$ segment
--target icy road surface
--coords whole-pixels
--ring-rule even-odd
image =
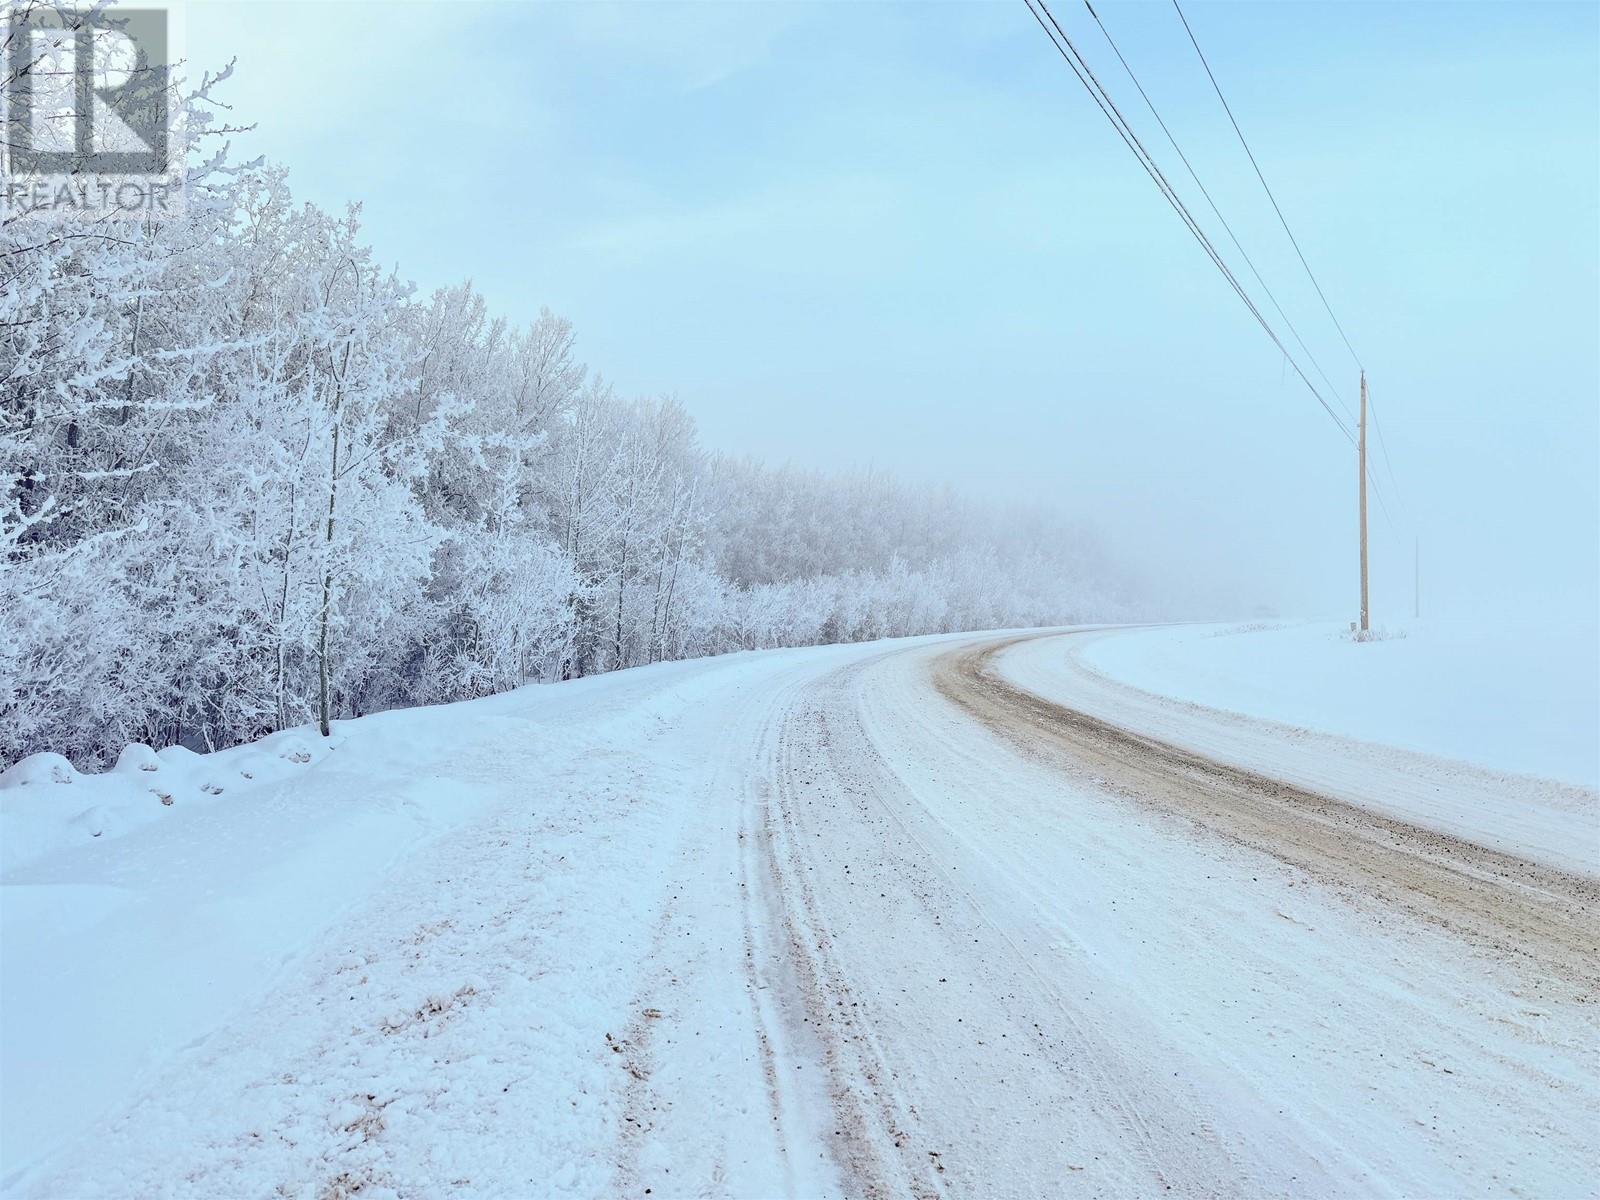
[[[19,1196],[708,1196],[1591,1195],[1600,1180],[1594,793],[1276,728],[1150,697],[1084,669],[1069,635],[948,638],[760,654],[657,668],[345,726],[347,740],[274,805],[275,838],[213,835],[251,817],[248,798],[30,863],[6,876],[6,895],[55,896],[68,914],[46,942],[6,939],[4,1182]],[[468,791],[476,800],[337,903],[338,856],[310,853],[327,815],[393,776],[398,735],[415,801]],[[229,930],[231,972],[212,979],[213,943],[174,932],[198,922]],[[124,1038],[171,1048],[113,1072]],[[283,909],[306,871],[328,902]]]

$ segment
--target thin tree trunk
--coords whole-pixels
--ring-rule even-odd
[[[620,669],[626,665],[623,659],[624,650],[623,640],[624,599],[628,559],[628,538],[625,533],[622,544],[617,583],[617,596],[614,640],[615,644],[615,669]]]
[[[290,487],[290,518],[288,530],[285,537],[285,556],[283,566],[278,615],[276,643],[276,674],[275,685],[277,704],[277,718],[275,729],[280,730],[287,726],[286,697],[285,693],[286,655],[284,632],[287,616],[287,601],[289,592],[295,530],[297,522],[297,486],[292,483]]]
[[[332,458],[333,470],[330,482],[325,546],[330,558],[324,572],[319,637],[319,724],[321,736],[330,736],[329,701],[329,671],[328,638],[333,580],[331,561],[332,546],[334,539],[338,473],[339,427],[335,422],[332,441]]]
[[[330,360],[330,370],[336,381],[332,406],[332,429],[331,462],[325,548],[326,559],[322,590],[319,637],[319,726],[322,737],[330,736],[330,666],[328,652],[328,639],[333,581],[332,555],[339,473],[340,422],[343,388],[347,376],[353,346],[347,342],[341,371],[333,372]]]

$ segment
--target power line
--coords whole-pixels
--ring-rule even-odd
[[[1303,253],[1249,145],[1242,132],[1177,0],[1172,0],[1173,5],[1225,111],[1284,229],[1317,293],[1357,366],[1364,370],[1360,360]]]
[[[1391,464],[1381,423],[1370,383],[1368,387],[1369,399],[1369,406],[1372,412],[1377,439],[1383,456],[1386,471],[1393,489],[1397,506],[1403,507],[1400,488]]]
[[[1207,189],[1120,49],[1089,0],[1084,0],[1084,4],[1164,134],[1212,211],[1300,347],[1350,419],[1355,420],[1347,405],[1339,395],[1338,389],[1306,343],[1267,283]]]
[[[1128,123],[1043,0],[1024,0],[1031,14],[1130,150],[1252,315],[1329,417],[1348,440],[1355,442],[1354,435],[1308,377],[1238,281]]]
[[[1243,148],[1287,235],[1304,269],[1354,362],[1364,372],[1364,368],[1325,294],[1309,265],[1258,163],[1212,71],[1182,10],[1178,0],[1173,0],[1174,7],[1217,95]],[[1372,411],[1374,428],[1384,460],[1386,470],[1398,505],[1400,488],[1393,469],[1375,402],[1371,395],[1369,386],[1369,405]],[[1257,272],[1257,278],[1300,345],[1335,395],[1338,396],[1338,390],[1329,378],[1305,343],[1265,282]],[[1393,522],[1376,476],[1368,473],[1381,510],[1391,526]],[[1120,61],[1123,57],[1088,0],[1083,1],[1118,56]],[[1146,102],[1166,133],[1188,168],[1189,163],[1146,95]],[[1123,64],[1143,96],[1144,90],[1124,59]],[[1235,237],[1234,242],[1254,272],[1254,265]],[[1233,238],[1232,229],[1218,211],[1218,219]],[[1209,202],[1211,198],[1196,176],[1195,181]],[[1190,166],[1191,177],[1195,173]],[[1211,207],[1216,211],[1214,202]]]
[[[1090,67],[1043,0],[1024,0],[1031,14],[1136,158],[1282,355],[1334,423],[1353,445],[1357,440],[1300,367],[1224,261]],[[1337,398],[1338,390],[1316,360],[1252,262],[1112,38],[1089,2],[1084,0],[1089,11],[1207,201],[1301,347]],[[1394,522],[1377,477],[1369,470],[1366,474],[1386,523],[1393,527]]]

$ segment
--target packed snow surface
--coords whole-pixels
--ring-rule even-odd
[[[462,704],[344,721],[326,741],[301,731],[217,756],[156,755],[134,747],[107,777],[82,777],[52,758],[30,760],[0,788],[0,810],[26,840],[0,877],[0,1191],[21,1196],[612,1196],[1580,1194],[1596,1179],[1593,970],[1582,953],[1595,865],[1553,843],[1561,828],[1583,830],[1592,790],[1529,779],[1507,804],[1536,814],[1521,822],[1496,815],[1487,781],[1511,777],[1333,733],[1299,732],[1286,759],[1282,726],[1154,697],[1099,673],[1109,646],[1151,634],[1082,632],[1031,640],[975,635],[748,654],[634,670]],[[1201,744],[1339,794],[1341,862],[1304,864],[1270,823],[1246,838],[1184,811],[1173,759],[1074,761],[1050,703],[1161,725],[1165,742]],[[1453,845],[1384,821],[1439,827],[1459,807],[1449,834],[1494,846],[1526,922],[1504,937],[1494,871],[1464,880],[1487,903],[1454,911]],[[1387,782],[1370,797],[1351,793],[1367,768],[1386,781],[1412,768],[1455,804],[1425,804]],[[79,822],[95,806],[127,819]],[[1005,723],[1005,704],[1042,724]]]
[[[997,658],[1001,672],[1026,689],[1169,743],[1415,824],[1565,869],[1589,873],[1600,867],[1600,798],[1593,787],[1477,766],[1468,760],[1400,748],[1406,743],[1436,748],[1460,737],[1439,713],[1459,710],[1469,671],[1449,665],[1471,654],[1458,644],[1447,654],[1366,658],[1389,643],[1352,643],[1327,627],[1270,628],[1233,626],[1090,631],[1066,639],[1030,639],[1009,647]],[[1570,680],[1576,709],[1561,710],[1546,699],[1529,703],[1536,713],[1505,713],[1508,724],[1545,733],[1544,752],[1523,749],[1519,759],[1552,768],[1561,756],[1548,748],[1593,743],[1594,733],[1577,728],[1584,719],[1582,691]],[[1504,694],[1532,692],[1531,681],[1515,677],[1516,660],[1505,660],[1492,672],[1506,690],[1484,685],[1475,695],[1477,705],[1501,714]],[[1389,736],[1368,741],[1324,731],[1360,729],[1375,734],[1367,703],[1393,706],[1397,716]],[[1478,760],[1519,758],[1497,728]],[[1196,703],[1201,695],[1218,704],[1233,700],[1233,710]]]

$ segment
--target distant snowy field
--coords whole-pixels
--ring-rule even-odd
[[[1153,693],[1271,721],[1468,762],[1496,770],[1543,777],[1593,787],[1600,785],[1600,635],[1595,624],[1573,622],[1519,625],[1420,620],[1393,629],[1389,639],[1356,645],[1342,626],[1330,623],[1202,625],[1155,628],[1096,640],[1081,651],[1083,662],[1113,679]]]

